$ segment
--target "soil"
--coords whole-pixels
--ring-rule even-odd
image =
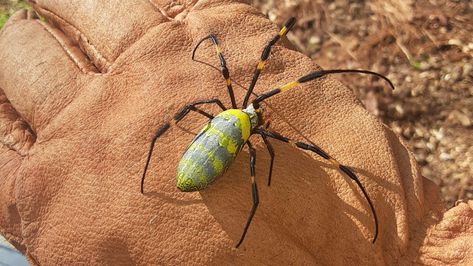
[[[292,32],[288,34],[288,39],[301,51],[312,58],[325,69],[350,68],[368,69],[385,75],[394,82],[396,89],[392,92],[384,81],[362,75],[336,76],[354,91],[369,111],[376,115],[406,141],[414,153],[423,175],[440,185],[443,197],[450,208],[459,200],[473,199],[473,8],[473,1],[424,0],[416,1],[405,0],[369,1],[337,0],[333,1],[313,0],[274,0],[266,1],[254,0],[249,2],[280,26],[288,17],[294,16],[299,20]]]

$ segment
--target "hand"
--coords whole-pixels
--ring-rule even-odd
[[[176,189],[175,172],[180,157],[195,134],[206,122],[205,117],[191,114],[167,132],[156,144],[145,186],[145,194],[140,194],[140,180],[152,136],[159,127],[172,119],[172,115],[190,101],[219,97],[228,108],[230,102],[221,72],[191,59],[192,49],[202,37],[214,32],[219,39],[233,80],[237,102],[240,106],[245,90],[235,84],[249,85],[262,48],[279,29],[248,5],[225,1],[186,1],[182,6],[170,1],[99,1],[95,2],[36,0],[32,7],[49,21],[41,22],[25,10],[17,13],[3,30],[0,37],[0,233],[4,235],[35,264],[45,265],[83,263],[102,264],[256,264],[344,264],[348,261],[358,264],[466,263],[473,261],[473,202],[463,203],[446,212],[440,200],[437,187],[420,175],[412,155],[395,134],[367,112],[348,89],[332,78],[324,78],[270,99],[262,106],[271,119],[271,128],[294,139],[313,142],[356,172],[371,198],[378,214],[380,230],[377,242],[372,244],[374,225],[369,206],[355,183],[320,158],[283,143],[272,141],[276,155],[271,187],[265,186],[269,165],[267,149],[253,135],[257,147],[256,180],[259,184],[260,204],[245,241],[239,249],[235,249],[251,206],[251,189],[249,179],[248,153],[245,149],[226,173],[208,189],[193,193],[183,193]],[[276,45],[255,90],[258,94],[297,78],[317,68],[316,64],[301,53]],[[197,59],[218,66],[218,61],[211,43],[202,45],[196,53]],[[217,114],[219,108],[209,107],[206,111]]]

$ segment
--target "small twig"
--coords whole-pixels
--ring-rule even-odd
[[[346,42],[345,42],[340,38],[336,35],[329,32],[326,32],[329,36],[345,50],[350,57],[356,61],[359,61],[355,54],[352,53],[349,48],[347,48]]]
[[[410,62],[411,62],[413,58],[412,57],[411,53],[409,51],[401,42],[398,38],[395,38],[397,46],[399,47],[404,54],[408,60]]]

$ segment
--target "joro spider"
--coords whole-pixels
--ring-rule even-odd
[[[308,82],[329,74],[342,73],[358,73],[374,75],[383,79],[394,89],[392,82],[386,77],[378,73],[366,70],[348,69],[320,70],[310,73],[284,85],[264,93],[255,98],[252,103],[248,105],[249,98],[252,93],[261,72],[264,68],[273,46],[292,29],[295,23],[295,18],[291,17],[282,28],[278,34],[274,36],[264,48],[259,62],[256,67],[251,84],[248,89],[243,102],[242,108],[238,110],[233,91],[232,84],[226,62],[219,46],[217,38],[213,33],[198,42],[192,53],[192,60],[196,61],[194,57],[197,49],[203,41],[209,40],[213,43],[220,61],[221,72],[225,80],[232,107],[232,109],[227,109],[219,99],[211,99],[195,101],[185,106],[175,114],[172,121],[164,124],[158,129],[153,137],[141,181],[141,193],[144,193],[144,181],[156,141],[161,136],[172,126],[176,124],[192,111],[196,112],[209,118],[209,122],[194,138],[181,158],[177,170],[177,187],[184,192],[203,190],[213,182],[225,172],[245,145],[249,147],[250,163],[250,175],[252,186],[252,194],[253,204],[242,234],[236,248],[242,244],[257,208],[259,201],[257,185],[255,179],[255,168],[256,152],[249,140],[250,136],[256,134],[260,135],[270,155],[270,164],[268,180],[268,186],[270,185],[275,154],[272,145],[267,138],[272,138],[293,145],[298,148],[313,152],[326,160],[344,173],[356,183],[365,197],[370,207],[374,219],[375,229],[372,244],[376,241],[378,234],[378,220],[374,206],[365,189],[355,173],[347,166],[341,164],[318,146],[293,140],[268,129],[263,126],[262,111],[259,104],[264,100]],[[216,117],[196,107],[203,104],[216,104],[223,110]]]

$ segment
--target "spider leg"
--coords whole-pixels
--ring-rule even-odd
[[[272,185],[271,184],[271,181],[273,166],[275,155],[274,150],[271,144],[267,138],[267,136],[263,134],[260,134],[266,146],[270,156],[270,165],[268,179],[268,186]]]
[[[197,49],[204,40],[210,39],[213,44],[215,47],[217,54],[219,58],[221,68],[221,72],[226,81],[226,85],[233,109],[237,109],[237,107],[235,99],[231,81],[229,71],[227,67],[225,59],[218,44],[218,40],[216,36],[214,34],[210,34],[210,35],[200,40],[194,49],[192,55],[192,60],[197,61],[193,58],[195,57],[195,53]]]
[[[250,174],[252,186],[252,193],[253,205],[250,211],[250,214],[248,218],[243,232],[239,241],[236,246],[237,249],[242,243],[246,235],[248,229],[251,223],[254,216],[259,203],[259,198],[257,186],[255,179],[255,172],[256,156],[256,152],[255,150],[249,141],[247,143],[249,149],[250,157]]]
[[[390,86],[394,91],[394,85],[390,79],[383,75],[372,71],[359,69],[334,69],[330,70],[318,70],[308,74],[277,88],[271,90],[259,95],[252,103],[255,108],[259,107],[260,102],[280,93],[290,90],[304,83],[314,80],[318,79],[327,75],[336,74],[350,73],[354,73],[372,75],[385,80]]]
[[[267,60],[269,57],[272,48],[281,38],[287,34],[287,32],[291,30],[295,23],[295,18],[291,16],[288,20],[277,35],[273,37],[265,47],[262,52],[259,63],[257,65],[250,85],[245,96],[243,103],[243,108],[246,108],[248,103],[249,98],[251,95],[258,79],[261,72],[264,68]]]
[[[195,101],[185,106],[173,116],[173,121],[166,123],[159,128],[154,135],[152,139],[146,162],[145,166],[141,180],[141,193],[144,194],[144,181],[150,162],[156,141],[163,134],[172,126],[170,125],[175,125],[185,117],[190,111],[194,111],[211,119],[214,117],[205,111],[201,110],[196,107],[197,105],[206,104],[211,104],[209,103],[217,104],[222,110],[226,110],[225,106],[221,102],[220,100],[216,99],[209,99],[207,100],[201,100]]]
[[[186,105],[178,112],[174,115],[174,119],[176,124],[186,116],[190,111],[194,111],[206,116],[212,120],[213,116],[201,110],[196,107],[198,105],[205,104],[209,104],[211,103],[216,104],[224,111],[228,109],[223,105],[221,101],[217,99],[209,99],[207,100],[198,100],[190,103]]]
[[[367,192],[357,176],[350,168],[346,166],[341,164],[333,158],[327,153],[318,146],[301,142],[294,141],[288,138],[283,136],[276,132],[271,131],[261,128],[257,128],[259,129],[255,129],[255,132],[284,142],[289,143],[301,149],[310,151],[314,152],[321,157],[325,159],[338,168],[355,182],[358,186],[367,200],[373,215],[375,226],[375,230],[374,237],[372,243],[375,243],[378,235],[378,220],[376,212],[373,204]]]

